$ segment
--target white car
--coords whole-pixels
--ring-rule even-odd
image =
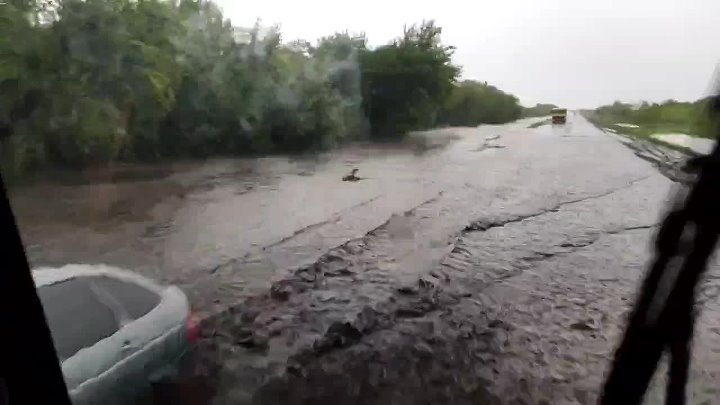
[[[162,286],[146,278],[128,271],[102,265],[68,265],[60,268],[37,268],[32,273],[52,336],[70,397],[74,405],[97,404],[152,404],[158,387],[167,387],[168,383],[192,373],[192,346],[198,335],[197,327],[192,318],[187,297],[178,287]]]

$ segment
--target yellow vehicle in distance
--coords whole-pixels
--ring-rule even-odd
[[[561,108],[553,108],[551,111],[552,120],[552,124],[564,124],[566,123],[567,113],[567,109]]]

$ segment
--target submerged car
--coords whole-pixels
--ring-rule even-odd
[[[103,265],[68,265],[60,268],[40,268],[33,270],[33,276],[52,336],[70,397],[74,405],[89,404],[153,404],[162,390],[191,376],[193,369],[192,348],[198,336],[198,330],[191,313],[187,297],[178,287],[162,286],[151,280],[131,272]]]

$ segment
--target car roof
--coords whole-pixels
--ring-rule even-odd
[[[39,267],[32,270],[32,274],[36,287],[40,288],[78,277],[92,277],[103,276],[137,284],[157,293],[162,293],[164,288],[152,280],[148,278],[127,270],[116,267],[100,264],[71,264],[60,267]]]

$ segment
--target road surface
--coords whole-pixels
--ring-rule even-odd
[[[220,161],[173,167],[161,178],[125,183],[30,187],[12,197],[32,264],[100,262],[126,267],[182,286],[205,317],[202,353],[218,387],[214,403],[422,403],[575,404],[594,403],[626,313],[650,254],[649,245],[674,183],[629,148],[572,114],[566,126],[526,129],[529,122],[435,131],[434,136],[455,139],[447,147],[423,153],[359,145],[313,159],[292,160],[277,158]],[[717,393],[712,381],[719,369],[718,293],[717,264],[703,288],[704,311],[699,324],[691,389],[692,403],[714,403]],[[339,179],[353,167],[359,168],[360,182],[343,182]]]

